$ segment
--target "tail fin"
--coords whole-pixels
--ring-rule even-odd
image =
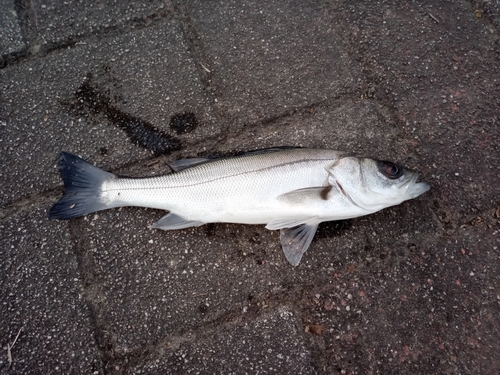
[[[117,177],[113,174],[106,172],[94,166],[82,159],[76,156],[66,152],[62,152],[58,164],[60,173],[64,183],[66,191],[63,197],[51,207],[48,217],[51,219],[68,219],[84,215],[111,207],[101,200],[101,186],[106,181]]]

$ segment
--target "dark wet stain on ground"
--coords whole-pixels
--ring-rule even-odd
[[[346,220],[342,220],[323,222],[319,224],[318,229],[315,235],[314,239],[334,237],[335,236],[339,236],[352,227],[352,222],[351,218]]]
[[[193,131],[197,127],[198,123],[195,114],[190,112],[183,112],[185,113],[177,114],[172,116],[169,124],[171,128],[178,134],[187,133]]]
[[[181,148],[181,144],[179,140],[160,130],[148,122],[120,110],[112,105],[110,97],[92,85],[91,80],[92,76],[90,74],[74,94],[76,101],[69,103],[72,108],[80,112],[89,112],[95,116],[103,116],[112,124],[123,130],[133,142],[142,147],[150,150],[156,155],[166,154]]]

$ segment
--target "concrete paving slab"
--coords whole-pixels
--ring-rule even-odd
[[[378,259],[366,268],[356,260],[346,269],[336,269],[334,285],[316,285],[302,301],[311,314],[307,323],[321,330],[321,335],[313,335],[317,364],[327,373],[375,373],[381,369],[386,373],[495,373],[499,370],[497,354],[499,335],[497,330],[486,332],[499,321],[498,278],[494,275],[500,264],[498,253],[499,240],[494,238],[496,229],[489,228],[488,224],[484,223],[473,228],[462,229],[451,242],[445,238],[427,240],[423,243],[410,245],[406,251],[396,255],[400,261],[396,263]]]
[[[214,126],[209,101],[198,78],[194,64],[180,33],[179,26],[174,20],[151,28],[112,38],[96,41],[73,49],[56,52],[45,58],[6,68],[0,74],[3,92],[2,109],[2,142],[0,148],[1,157],[6,165],[23,164],[23,168],[2,171],[3,184],[0,200],[4,203],[60,185],[60,180],[55,165],[59,152],[64,150],[89,156],[98,154],[103,166],[151,157],[151,152],[136,145],[119,126],[109,121],[108,113],[100,109],[90,108],[77,93],[86,80],[94,88],[105,94],[110,106],[120,113],[134,116],[131,121],[135,121],[138,117],[164,132],[182,140],[215,138],[221,129]],[[168,126],[173,115],[186,112],[193,113],[200,125],[194,132],[179,135]],[[176,101],[169,99],[175,97],[183,99]]]
[[[176,374],[180,373],[203,374],[298,374],[316,374],[301,328],[297,326],[297,313],[288,307],[284,306],[262,314],[255,319],[222,325],[212,332],[198,335],[179,345],[174,349],[166,342],[167,348],[160,350],[165,352],[164,358],[139,366],[131,368],[130,372],[138,374]]]
[[[244,227],[223,225],[207,238],[207,228],[172,232],[152,231],[146,227],[155,221],[152,210],[126,210],[119,212],[103,212],[91,222],[80,220],[73,230],[73,236],[80,238],[80,255],[85,261],[83,267],[87,272],[88,287],[86,293],[96,312],[96,318],[102,330],[102,341],[111,342],[116,355],[132,355],[150,343],[158,342],[169,336],[182,334],[235,314],[240,315],[253,299],[272,290],[280,280],[275,277],[286,271],[277,265],[283,264],[276,237],[254,228],[254,235],[248,239],[244,234],[249,230]],[[233,238],[233,243],[228,246],[226,237]],[[111,236],[108,228],[113,228]]]
[[[2,270],[0,281],[0,320],[1,344],[4,349],[11,345],[10,353],[3,349],[0,358],[0,374],[38,374],[45,373],[62,374],[75,373],[102,374],[103,364],[95,342],[92,313],[88,308],[82,291],[82,282],[77,263],[67,231],[61,229],[57,223],[48,222],[45,217],[45,208],[35,208],[30,212],[3,220],[0,224],[2,248],[0,262]]]
[[[19,52],[25,47],[14,2],[13,0],[0,0],[0,57],[6,56],[6,55]]]
[[[116,29],[124,26],[133,27],[133,22],[147,23],[156,18],[165,17],[168,13],[168,2],[156,0],[146,2],[140,1],[128,1],[124,2],[104,1],[97,3],[87,0],[75,2],[61,1],[48,2],[42,1],[32,1],[32,8],[34,16],[37,20],[38,41],[40,45],[48,44],[52,47],[58,44],[68,44],[76,42],[84,36],[89,36],[94,34]]]
[[[404,163],[408,165],[416,160],[416,156],[408,148],[408,140],[398,126],[389,108],[379,102],[363,99],[334,100],[327,103],[314,105],[297,111],[291,115],[276,119],[264,126],[246,128],[220,146],[221,151],[255,149],[268,147],[293,145],[304,147],[329,148],[348,152],[357,155],[365,155],[381,159],[388,159]]]
[[[352,41],[360,46],[360,53],[366,56],[365,70],[371,74],[375,92],[374,98],[383,101],[388,107],[392,107],[407,138],[415,143],[412,148],[422,156],[422,169],[431,177],[430,182],[437,185],[434,193],[442,204],[459,205],[459,209],[445,210],[459,221],[468,219],[468,215],[493,207],[498,196],[490,181],[498,181],[500,134],[497,130],[499,121],[498,110],[500,103],[500,82],[497,73],[500,68],[497,47],[498,33],[491,33],[473,13],[468,3],[451,1],[441,2],[425,1],[405,4],[403,8],[396,10],[399,2],[344,2],[347,19],[352,31]],[[470,163],[471,154],[483,163]]]
[[[202,1],[188,1],[184,9],[193,24],[206,57],[206,68],[210,71],[211,87],[223,112],[233,118],[236,124],[250,124],[287,113],[294,109],[331,99],[352,91],[362,77],[360,67],[350,59],[344,41],[345,37],[344,30],[331,13],[331,6],[322,3],[298,1],[274,2],[256,2],[240,1],[228,3],[221,1],[212,2],[210,8]]]

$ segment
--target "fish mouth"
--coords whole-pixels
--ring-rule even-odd
[[[408,199],[412,199],[415,198],[424,193],[430,189],[430,185],[426,182],[417,182],[419,175],[418,173],[412,173],[412,175],[408,181],[404,183],[401,187],[401,189],[405,189],[408,196]]]

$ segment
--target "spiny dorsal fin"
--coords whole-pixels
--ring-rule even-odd
[[[217,159],[201,158],[189,158],[185,159],[182,159],[175,161],[169,165],[176,172],[182,171],[182,170],[190,168],[216,160]]]

